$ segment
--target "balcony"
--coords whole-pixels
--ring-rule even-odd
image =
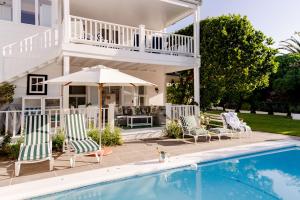
[[[66,30],[70,39],[71,44],[72,43],[90,45],[104,48],[121,49],[131,51],[170,55],[175,56],[194,57],[194,39],[193,37],[175,34],[166,33],[158,31],[146,29],[143,25],[136,27],[117,24],[70,15],[67,25],[68,29]]]

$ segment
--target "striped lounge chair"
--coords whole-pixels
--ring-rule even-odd
[[[180,116],[180,120],[183,133],[183,139],[185,135],[186,135],[194,137],[195,143],[197,143],[198,137],[203,136],[207,138],[208,137],[210,142],[211,136],[207,130],[203,128],[201,128],[198,124],[195,116]]]
[[[101,156],[99,159],[98,152],[101,147],[94,141],[92,139],[88,138],[86,129],[85,124],[85,118],[83,114],[68,114],[70,115],[66,115],[65,119],[66,135],[66,139],[64,144],[67,145],[68,149],[74,151],[74,155],[70,159],[70,163],[71,167],[75,167],[75,163],[76,155],[78,155],[90,153],[95,152],[95,157],[96,155],[97,162],[100,162]]]
[[[50,120],[48,115],[28,115],[23,117],[25,121],[24,126],[24,143],[21,144],[20,149],[18,160],[15,163],[15,176],[19,176],[21,164],[30,163],[40,162],[48,160],[50,165],[50,170],[53,170],[53,166],[54,160],[52,156],[52,144],[50,134]]]

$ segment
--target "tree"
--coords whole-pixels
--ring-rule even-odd
[[[279,49],[282,50],[286,51],[286,52],[294,54],[295,53],[300,53],[300,46],[299,33],[295,33],[295,36],[293,36],[290,38],[286,40],[282,41],[281,40],[280,47]]]
[[[187,71],[179,72],[178,74],[179,78],[179,82],[172,81],[168,87],[167,88],[167,100],[169,103],[176,104],[192,104],[193,102],[193,72],[190,70],[185,70]]]
[[[269,82],[269,78],[272,73],[276,72],[278,64],[275,60],[276,50],[270,47],[273,43],[272,39],[264,35],[261,31],[255,30],[248,19],[239,15],[228,15],[218,17],[208,18],[200,22],[200,32],[201,74],[200,72],[201,81],[200,85],[201,91],[201,107],[206,108],[213,104],[219,104],[224,97],[229,102],[235,104],[238,111],[244,96],[248,95],[257,88],[263,88],[268,86]],[[180,34],[192,35],[193,25],[190,26],[178,32]]]
[[[286,111],[289,117],[293,108],[298,106],[300,101],[300,92],[299,94],[300,86],[300,54],[284,54],[286,55],[279,56],[275,59],[279,62],[279,69],[272,79],[272,88],[274,92],[273,99],[273,100],[281,103],[286,105]],[[300,110],[294,110],[294,112],[299,112]]]
[[[7,103],[11,103],[13,100],[13,98],[15,87],[14,85],[7,83],[4,83],[0,84],[0,107]]]

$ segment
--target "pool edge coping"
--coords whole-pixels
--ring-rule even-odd
[[[6,199],[26,199],[64,191],[104,182],[116,181],[115,180],[155,173],[166,170],[188,166],[192,164],[217,160],[238,156],[242,156],[247,154],[251,154],[293,146],[300,146],[300,141],[289,139],[291,140],[277,141],[272,141],[249,144],[210,150],[186,154],[170,157],[169,161],[165,163],[159,163],[157,159],[153,160],[142,161],[104,168],[94,169],[87,171],[71,174],[37,180],[23,183],[0,187],[0,196],[4,195]],[[38,188],[35,186],[43,186],[38,189],[34,190],[31,188]]]

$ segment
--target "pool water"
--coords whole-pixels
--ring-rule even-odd
[[[242,157],[229,158],[230,159],[199,164],[197,170],[193,170],[188,167],[142,176],[106,183],[102,183],[46,196],[40,197],[37,199],[65,199],[118,200],[218,200],[257,200],[255,199],[270,200],[282,199],[287,200],[300,200],[300,150],[297,148],[289,148],[275,151],[249,155]]]

